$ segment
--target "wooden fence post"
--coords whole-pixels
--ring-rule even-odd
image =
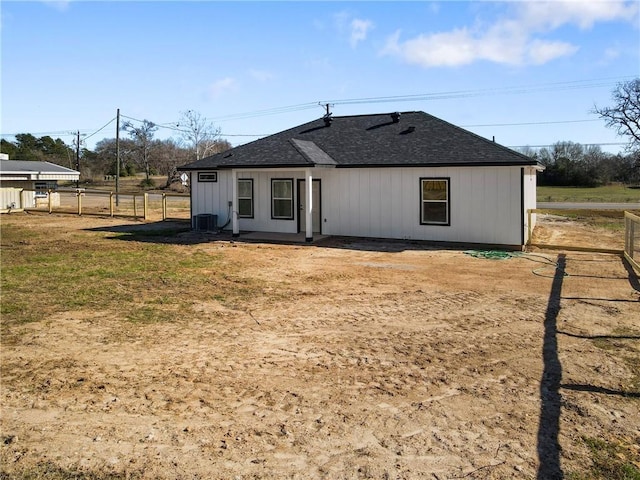
[[[163,221],[167,219],[167,197],[166,193],[163,192],[162,195],[162,219]]]
[[[48,191],[48,213],[51,214],[52,212],[52,191],[50,188]]]
[[[147,220],[148,212],[148,193],[145,192],[143,198],[143,217],[145,221]]]
[[[110,216],[113,217],[114,215],[114,207],[113,192],[109,192],[110,213]]]
[[[137,215],[136,200],[136,195],[134,194],[132,195],[133,199],[133,204],[134,218],[137,219]]]
[[[82,214],[82,195],[80,191],[77,191],[77,195],[78,215],[81,216]]]

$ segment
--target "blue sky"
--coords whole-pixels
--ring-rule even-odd
[[[331,102],[334,116],[398,111],[423,110],[507,146],[546,145],[565,140],[588,144],[625,142],[591,112],[594,105],[608,105],[616,83],[640,76],[640,5],[639,1],[383,2],[215,2],[211,1],[103,2],[79,1],[2,2],[0,9],[1,47],[1,133],[6,140],[16,133],[48,134],[72,143],[69,133],[79,129],[89,149],[104,137],[115,138],[115,122],[94,133],[114,118],[118,107],[123,115],[174,126],[184,110],[195,110],[221,128],[222,136],[236,145],[319,118],[325,111],[318,103]],[[156,137],[177,136],[177,132],[162,127]],[[618,152],[622,145],[602,145],[604,151]]]

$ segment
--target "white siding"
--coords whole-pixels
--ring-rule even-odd
[[[313,169],[313,179],[321,179],[321,192],[322,234],[334,235],[511,245],[521,245],[524,228],[521,197],[522,167],[450,167],[432,168],[418,167],[390,168],[357,168]],[[295,233],[298,229],[297,179],[304,179],[304,171],[284,171],[261,170],[257,171],[238,171],[238,178],[254,178],[254,219],[239,219],[241,230]],[[227,201],[231,200],[231,172],[222,170],[218,174],[218,182],[197,182],[197,172],[192,173],[193,214],[210,213],[218,215],[220,226],[228,217]],[[420,177],[445,177],[450,179],[450,226],[420,225],[421,198]],[[271,178],[292,178],[294,182],[294,220],[271,220]],[[525,197],[525,208],[535,208],[535,170],[527,168],[524,175]]]
[[[362,236],[389,238],[513,245],[520,245],[522,238],[521,187],[521,167],[476,167],[470,168],[450,167],[446,168],[399,168],[335,169],[325,171],[322,184],[323,212],[323,233],[331,235]],[[451,226],[420,225],[420,177],[445,177],[450,179]]]
[[[263,231],[285,233],[296,233],[298,228],[297,189],[297,179],[304,179],[304,171],[244,171],[238,170],[237,179],[249,178],[253,179],[254,218],[239,218],[240,231]],[[218,216],[218,227],[222,226],[228,219],[230,215],[228,204],[232,199],[231,170],[219,170],[217,182],[197,182],[197,172],[192,172],[192,214],[210,213]],[[294,216],[293,220],[271,219],[271,178],[280,178],[293,179],[294,206],[293,204]],[[230,223],[226,228],[231,229]]]
[[[22,204],[23,202],[23,189],[21,188],[8,187],[6,188],[3,186],[0,190],[0,211],[6,211],[12,209],[20,209],[26,206]],[[29,205],[25,205],[32,208],[33,204]],[[33,193],[29,192],[31,193],[31,197],[33,200]]]

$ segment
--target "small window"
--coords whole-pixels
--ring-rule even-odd
[[[198,175],[198,181],[201,182],[217,182],[218,180],[217,176],[217,172],[199,172]]]
[[[57,190],[57,182],[36,181],[34,185],[35,189],[35,197],[40,198],[48,198],[48,190]]]
[[[272,179],[272,219],[293,219],[293,179]]]
[[[253,179],[238,179],[238,216],[244,218],[253,218]]]
[[[450,207],[449,178],[420,178],[421,194],[421,219],[420,223],[424,225],[450,225]]]

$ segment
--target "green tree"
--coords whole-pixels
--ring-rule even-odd
[[[0,152],[8,154],[10,159],[16,159],[18,149],[16,144],[5,139],[1,139],[0,142]]]
[[[106,138],[96,143],[95,151],[97,157],[96,161],[100,166],[105,175],[116,175],[116,142],[115,138]],[[134,175],[136,171],[134,163],[134,153],[137,147],[134,141],[129,139],[120,139],[120,177]]]

